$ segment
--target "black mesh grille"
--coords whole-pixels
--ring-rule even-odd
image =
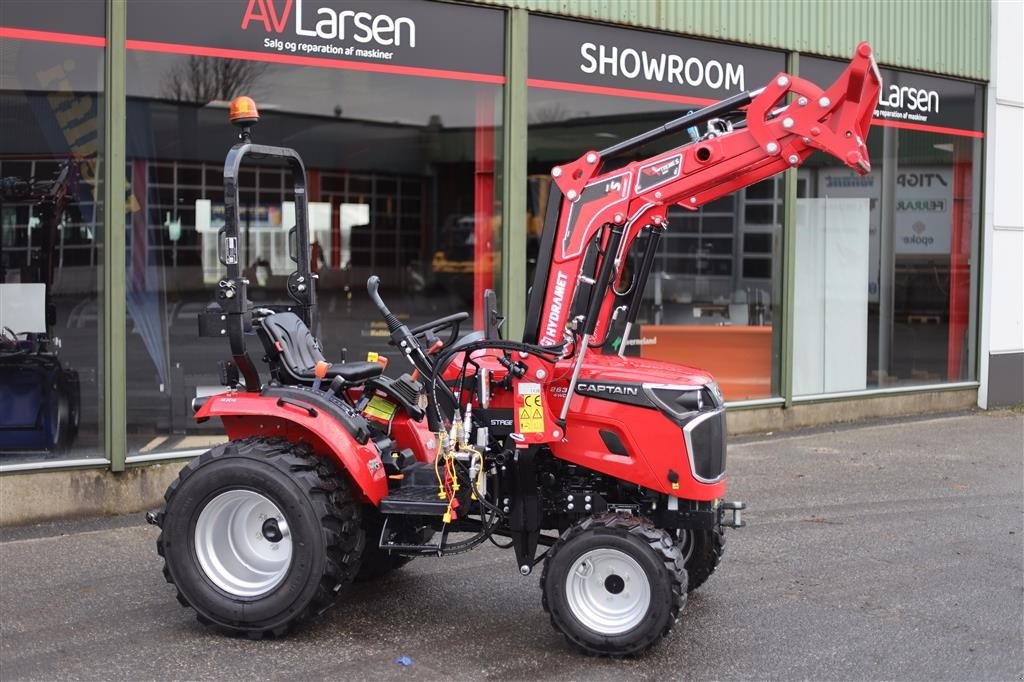
[[[715,479],[724,474],[726,463],[725,422],[725,410],[700,421],[690,432],[691,455],[693,459],[694,467],[697,475],[705,479]]]

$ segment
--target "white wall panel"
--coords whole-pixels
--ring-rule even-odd
[[[995,169],[992,186],[993,190],[988,199],[993,205],[993,224],[997,229],[1003,227],[1024,227],[1024,153],[1024,108],[997,104],[995,111],[995,130],[991,132],[989,140],[989,153],[994,155]]]
[[[867,359],[867,330],[869,227],[870,200],[866,198],[823,198],[819,199],[797,199],[794,260],[797,265],[794,283],[794,361],[793,388],[794,396],[860,390],[866,389]]]
[[[992,291],[992,314],[990,318],[990,352],[1024,351],[1024,230],[1000,230],[993,230]]]
[[[989,407],[990,387],[996,393],[996,403],[1019,400],[1019,394],[1001,373],[1009,366],[1016,367],[1012,359],[1013,354],[1024,353],[1024,159],[1024,51],[1021,39],[1021,28],[1024,23],[1024,3],[1020,0],[992,0],[992,79],[988,91],[985,149],[986,155],[984,202],[982,294],[980,339],[979,406]],[[993,357],[999,358],[999,369],[989,370]]]

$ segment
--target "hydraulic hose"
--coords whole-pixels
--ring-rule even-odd
[[[561,355],[564,344],[553,346],[540,346],[519,342],[496,340],[483,340],[462,346],[450,348],[439,355],[429,373],[428,392],[433,408],[438,419],[443,423],[446,418],[440,410],[437,391],[440,377],[446,367],[454,356],[463,353],[469,354],[478,350],[499,350],[513,352],[521,352],[548,358],[553,362]],[[444,390],[447,392],[450,401],[454,401],[454,406],[459,404],[458,398],[446,386]]]

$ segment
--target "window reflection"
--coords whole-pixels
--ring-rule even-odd
[[[218,390],[217,363],[229,353],[225,343],[197,337],[196,316],[212,299],[212,288],[224,273],[216,252],[216,232],[223,224],[223,162],[236,134],[228,123],[227,100],[244,86],[257,101],[263,117],[253,133],[257,143],[294,147],[308,170],[312,265],[319,276],[320,336],[328,361],[361,360],[370,350],[388,354],[386,327],[364,292],[367,276],[378,273],[391,309],[415,324],[465,309],[473,313],[484,287],[495,287],[493,257],[499,243],[494,166],[500,166],[501,85],[262,63],[256,74],[220,91],[191,88],[189,97],[170,97],[167,88],[206,60],[128,51],[128,178],[140,209],[128,215],[129,353],[129,448],[136,453],[198,449],[223,436],[218,424],[196,425],[187,405],[198,394]],[[293,181],[285,168],[258,162],[239,172],[240,261],[250,282],[250,298],[258,304],[288,303],[284,282],[294,268],[289,256],[288,232],[294,223]]]
[[[0,463],[11,464],[32,460],[96,456],[99,449],[98,408],[99,384],[98,275],[102,214],[98,178],[102,140],[101,104],[103,48],[5,39],[0,69],[0,245]],[[17,6],[10,20],[16,20],[27,6]],[[103,8],[81,5],[79,10],[101,12]]]
[[[783,180],[780,175],[710,203],[695,212],[673,205],[668,212],[669,227],[663,236],[626,354],[703,367],[715,376],[728,400],[741,400],[770,397],[778,394],[777,299],[781,274],[781,232],[783,216]],[[529,282],[534,268],[552,166],[576,158],[585,150],[599,148],[665,123],[682,112],[662,103],[623,98],[593,96],[535,88],[530,90],[530,110],[528,218]],[[635,156],[619,160],[618,165],[647,156],[680,143],[678,139],[640,150]]]
[[[818,154],[800,171],[803,182],[798,195],[836,201],[862,199],[868,208],[861,219],[868,256],[868,272],[863,296],[867,305],[864,341],[835,355],[832,364],[848,363],[851,357],[865,360],[864,380],[845,390],[958,381],[972,378],[969,348],[972,342],[969,325],[971,292],[970,260],[975,220],[973,198],[977,181],[974,157],[979,153],[980,141],[971,137],[873,127],[869,140],[874,169],[862,178]],[[797,307],[798,319],[810,311]],[[890,191],[892,200],[882,199]],[[820,392],[808,389],[797,393]]]

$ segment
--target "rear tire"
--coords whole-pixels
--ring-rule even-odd
[[[551,549],[541,579],[544,609],[550,614],[552,624],[573,646],[590,655],[619,657],[640,654],[669,633],[685,606],[687,575],[682,556],[670,535],[645,518],[614,514],[586,518],[563,534]]]
[[[339,475],[330,461],[317,457],[309,446],[276,439],[246,438],[216,447],[189,463],[167,490],[157,551],[165,560],[164,575],[177,589],[179,602],[196,610],[198,621],[254,638],[283,635],[289,627],[322,613],[354,577],[365,540],[360,524],[360,510],[347,479]]]

